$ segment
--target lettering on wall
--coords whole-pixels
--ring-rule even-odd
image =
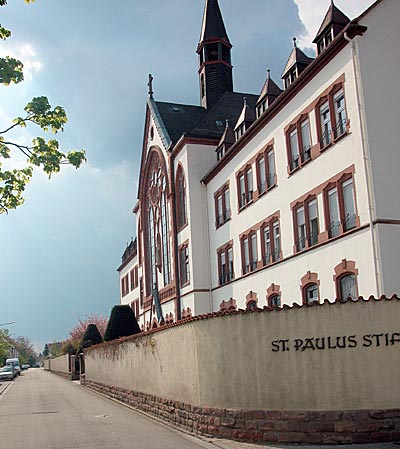
[[[354,335],[346,336],[335,336],[289,339],[274,340],[271,344],[271,348],[272,352],[282,352],[291,351],[300,352],[320,350],[345,349],[350,349],[360,347],[370,348],[383,347],[400,346],[400,333],[378,333],[374,334],[368,334],[361,336]]]

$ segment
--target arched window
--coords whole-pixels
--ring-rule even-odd
[[[177,173],[176,187],[177,201],[177,224],[178,230],[187,224],[187,219],[186,196],[186,190],[185,179],[182,166],[179,165]]]
[[[317,284],[312,283],[307,285],[304,290],[304,293],[306,304],[312,304],[318,302],[319,302],[319,289]]]
[[[358,270],[354,261],[344,259],[334,268],[335,274],[333,277],[333,279],[336,285],[336,294],[338,299],[344,301],[350,298],[354,300],[358,298],[358,289],[357,282]]]
[[[269,307],[272,308],[277,308],[281,307],[281,299],[280,295],[276,294],[274,294],[269,297]]]
[[[144,189],[143,205],[145,212],[145,224],[147,255],[145,262],[146,264],[146,292],[147,296],[151,295],[154,288],[159,289],[169,284],[171,280],[170,268],[169,235],[168,204],[167,195],[168,185],[166,171],[159,153],[154,149],[149,156],[148,167],[146,181]],[[163,276],[159,278],[158,272]]]
[[[256,300],[252,300],[247,303],[247,309],[252,310],[258,309],[257,308],[257,302]]]
[[[280,286],[274,283],[272,283],[267,289],[266,294],[267,292],[266,301],[267,299],[267,304],[269,308],[277,308],[281,307],[282,304],[281,299],[281,295]]]
[[[343,275],[339,278],[340,300],[345,300],[349,298],[352,300],[356,300],[358,296],[357,291],[357,279],[355,275],[351,273],[348,273]]]

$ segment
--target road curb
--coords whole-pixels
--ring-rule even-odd
[[[3,389],[3,385],[0,384],[0,397],[12,384],[12,383],[10,380],[4,387]]]

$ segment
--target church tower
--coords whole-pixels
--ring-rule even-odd
[[[203,18],[200,40],[197,48],[197,52],[199,56],[200,97],[202,106],[209,109],[214,105],[224,93],[233,91],[233,80],[231,60],[231,50],[232,46],[227,35],[219,5],[217,0],[206,0]]]

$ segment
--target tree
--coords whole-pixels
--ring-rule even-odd
[[[93,313],[89,315],[86,315],[84,320],[78,319],[78,324],[71,330],[69,332],[71,339],[79,342],[83,337],[87,328],[91,324],[95,324],[102,337],[103,336],[107,327],[108,320],[106,317]]]
[[[37,358],[37,355],[31,343],[28,338],[21,336],[14,340],[15,347],[17,351],[20,362],[22,364],[32,363],[32,361],[36,362]]]
[[[10,349],[12,345],[8,330],[4,329],[0,329],[0,365],[4,364],[6,359],[9,355]]]
[[[64,342],[57,341],[53,341],[53,343],[51,343],[48,345],[50,353],[50,357],[55,358],[63,354],[61,350],[63,343]]]
[[[103,339],[96,325],[94,324],[89,324],[81,341],[79,347],[77,351],[77,354],[83,352],[83,349],[87,348],[93,345],[99,344],[103,342]]]
[[[117,305],[112,308],[111,314],[104,337],[104,341],[110,341],[122,337],[136,334],[141,332],[140,328],[137,322],[134,314],[131,308],[127,305]]]
[[[42,354],[44,358],[49,357],[49,347],[47,343],[46,343],[44,347],[43,353]]]
[[[10,132],[16,128],[23,128],[31,124],[37,125],[41,130],[46,132],[50,130],[55,134],[63,129],[68,119],[64,108],[57,106],[52,108],[46,96],[34,97],[24,108],[24,115],[16,118],[5,128],[0,130],[0,213],[8,213],[8,209],[14,209],[24,203],[23,193],[33,174],[34,167],[39,167],[49,176],[59,172],[62,165],[69,164],[78,169],[86,159],[84,151],[70,151],[66,153],[59,149],[59,142],[55,139],[48,140],[39,136],[33,139],[32,145],[25,145],[7,138]],[[12,83],[18,84],[23,81],[23,66],[22,62],[14,58],[7,56],[0,59],[0,84],[5,85]],[[19,152],[23,155],[27,166],[17,169],[3,169],[1,159],[12,159],[14,152]],[[0,39],[5,40],[11,36],[11,32],[0,25]],[[0,0],[0,6],[7,5],[7,0]],[[25,0],[27,4],[35,0]]]

